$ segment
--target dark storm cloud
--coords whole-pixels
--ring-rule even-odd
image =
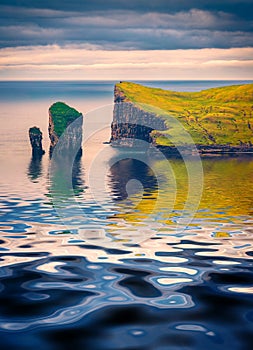
[[[171,13],[181,11],[186,11],[190,9],[195,8],[206,10],[222,11],[240,14],[244,16],[252,16],[252,11],[253,7],[252,0],[183,0],[178,1],[172,0],[105,0],[71,0],[73,1],[65,0],[1,0],[0,3],[9,6],[20,6],[28,8],[39,8],[60,10],[67,11],[77,11],[81,12],[102,10],[100,11],[123,10],[132,10],[140,12],[153,12]]]
[[[59,1],[0,0],[0,47],[28,45],[65,44],[84,43],[109,49],[149,49],[207,48],[212,47],[220,48],[253,46],[253,5],[252,0],[208,1],[185,0],[181,1],[159,0],[155,1],[144,0],[134,1],[109,0],[77,1],[79,0],[67,1],[63,0]]]

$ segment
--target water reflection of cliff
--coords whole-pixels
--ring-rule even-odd
[[[110,177],[111,181],[110,184],[112,192],[113,198],[116,200],[124,200],[130,195],[137,195],[139,190],[143,190],[140,196],[144,196],[148,193],[154,193],[157,189],[157,180],[154,173],[150,167],[146,164],[140,160],[127,158],[116,161],[110,168]]]
[[[73,164],[72,171],[72,185],[74,190],[77,195],[83,192],[84,188],[84,177],[82,165],[82,155],[80,152],[75,159]]]
[[[41,177],[42,173],[42,155],[40,155],[34,156],[34,154],[31,158],[27,171],[27,175],[29,179],[33,182],[36,182],[37,179]]]
[[[145,159],[141,160],[127,158],[118,160],[114,159],[110,168],[109,184],[111,191],[112,198],[116,201],[117,205],[118,214],[113,215],[113,219],[127,221],[131,222],[131,225],[139,225],[153,210],[156,203],[158,188],[158,182],[155,174]],[[113,224],[109,226],[113,229]]]
[[[152,175],[152,171],[146,166],[138,164],[138,162],[131,160],[118,161],[111,169],[111,186],[113,196],[117,195],[119,199],[125,199],[127,195],[126,190],[126,183],[131,178],[139,179],[149,190],[149,195],[145,196],[145,189],[141,196],[146,200],[142,200],[135,206],[134,196],[130,196],[133,200],[128,202],[128,207],[125,205],[119,205],[120,214],[116,216],[131,222],[145,220],[151,212],[159,217],[159,221],[164,224],[171,224],[170,219],[176,215],[180,215],[183,209],[187,199],[189,182],[187,170],[183,161],[179,159],[171,159],[169,160],[154,160],[152,168],[155,172],[167,174],[168,161],[172,169],[177,185],[175,193],[168,188],[168,184],[170,180],[168,175],[168,182],[159,183],[159,188],[157,188],[157,184]],[[231,217],[248,216],[252,215],[253,199],[252,177],[253,175],[253,161],[250,157],[230,158],[217,157],[215,158],[203,158],[202,161],[204,173],[204,187],[201,199],[199,205],[199,209],[195,215],[196,218],[206,218],[213,216],[218,219],[231,221]],[[175,195],[173,211],[170,211],[168,204]]]
[[[82,155],[78,154],[74,161],[67,158],[62,162],[54,164],[54,169],[51,173],[49,184],[49,193],[57,193],[57,195],[61,196],[66,198],[73,195],[77,196],[81,195],[84,191],[85,184],[84,183],[84,177],[82,161]],[[42,160],[42,155],[37,157],[32,157],[28,166],[27,173],[27,177],[33,182],[38,182],[43,173]]]
[[[79,195],[83,192],[84,186],[84,182],[82,164],[82,157],[79,155],[73,160],[67,157],[63,159],[62,158],[59,162],[55,162],[50,164],[51,168],[50,173],[50,184],[49,193],[56,195],[60,198],[66,198],[70,197],[74,194],[75,195]]]

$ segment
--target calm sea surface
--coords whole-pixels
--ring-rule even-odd
[[[0,350],[66,350],[70,349],[95,350],[170,350],[178,349],[205,350],[227,349],[251,350],[253,346],[253,185],[253,155],[228,157],[221,156],[200,158],[196,156],[167,159],[161,154],[150,156],[139,153],[118,151],[108,144],[112,118],[114,82],[0,82],[0,234]],[[49,141],[47,132],[48,122],[48,109],[55,101],[64,101],[84,114],[83,157],[65,163],[54,172],[48,155]],[[205,88],[243,83],[221,81],[142,82],[147,85],[180,91],[197,91]],[[36,124],[43,132],[43,144],[46,154],[40,159],[32,159],[27,129]]]

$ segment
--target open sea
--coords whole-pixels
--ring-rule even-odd
[[[110,126],[112,119],[114,82],[102,81],[45,82],[0,82],[0,298],[0,350],[8,350],[199,350],[253,350],[253,155],[199,157],[195,155],[168,159],[161,154],[154,156],[129,151],[125,153],[110,146]],[[84,117],[82,157],[65,164],[58,172],[52,171],[52,160],[49,156],[48,109],[55,101],[62,101],[82,112]],[[179,91],[197,91],[213,87],[244,83],[236,81],[150,81],[141,83],[148,86]],[[40,159],[32,159],[27,129],[35,125],[43,131],[43,144],[46,154]]]

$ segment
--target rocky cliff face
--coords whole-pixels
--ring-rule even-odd
[[[52,119],[52,115],[49,109],[49,120],[48,129],[49,137],[51,142],[50,143],[50,148],[52,148],[53,149],[56,145],[59,139],[59,136],[55,133],[54,128],[54,123]]]
[[[49,108],[49,124],[48,128],[50,141],[50,153],[52,153],[57,144],[57,152],[66,152],[70,153],[75,152],[80,155],[82,151],[81,149],[82,139],[82,131],[83,117],[81,113],[61,102],[57,102]]]
[[[40,129],[38,127],[34,126],[29,129],[29,137],[32,149],[32,153],[33,157],[39,157],[45,153],[45,152],[42,147],[42,133]]]
[[[114,102],[113,121],[111,125],[111,139],[110,141],[113,146],[133,147],[132,146],[138,145],[138,140],[142,140],[148,143],[152,143],[153,141],[151,134],[152,130],[165,130],[166,126],[164,120],[153,113],[145,111],[140,107],[129,101],[121,90],[116,86],[114,92]]]

